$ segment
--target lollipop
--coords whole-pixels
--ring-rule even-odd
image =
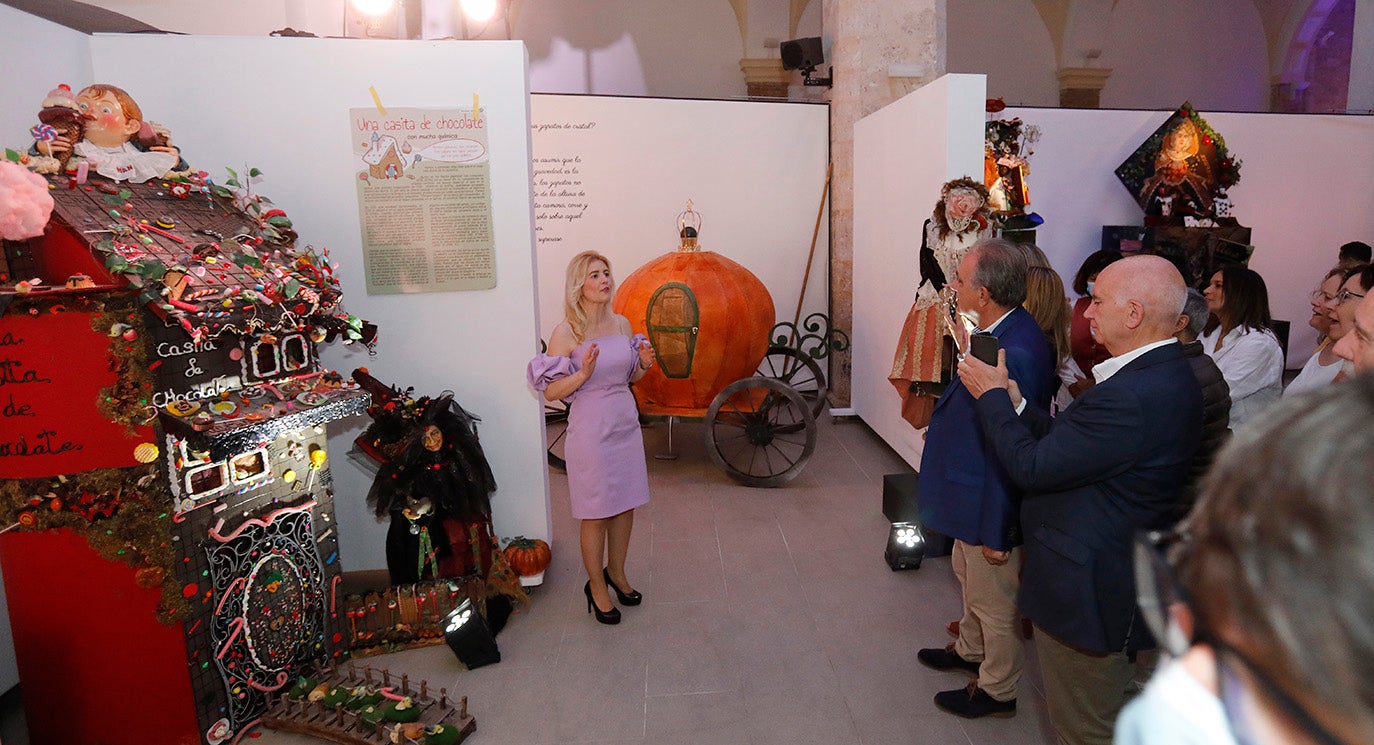
[[[306,486],[307,492],[311,489],[316,474],[326,461],[327,455],[323,449],[316,445],[312,445],[309,452],[309,475]]]

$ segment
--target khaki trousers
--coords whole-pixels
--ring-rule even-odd
[[[1116,717],[1130,696],[1134,667],[1124,652],[1116,652],[1099,656],[1081,651],[1065,644],[1037,626],[1034,634],[1050,718],[1061,745],[1111,745]]]
[[[1024,644],[1020,634],[1016,602],[1023,551],[1020,547],[1012,549],[1009,560],[1001,566],[990,565],[982,554],[982,548],[955,540],[952,556],[952,564],[963,591],[964,608],[954,649],[963,659],[981,662],[978,684],[989,696],[998,701],[1007,701],[1017,698],[1017,687],[1024,665]]]

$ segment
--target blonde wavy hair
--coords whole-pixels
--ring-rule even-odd
[[[1039,266],[1030,266],[1026,278],[1027,294],[1023,306],[1035,319],[1038,325],[1053,345],[1057,363],[1061,363],[1070,355],[1070,331],[1071,315],[1062,279],[1053,269]]]
[[[579,343],[585,340],[587,316],[582,304],[583,298],[582,287],[591,270],[591,264],[596,261],[600,261],[611,271],[610,261],[603,255],[595,251],[588,250],[575,255],[567,266],[566,274],[564,303],[565,319],[569,325],[575,339]],[[612,273],[611,288],[613,294],[615,287],[614,276]]]

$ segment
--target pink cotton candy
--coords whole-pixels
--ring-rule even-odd
[[[42,235],[54,206],[54,200],[50,194],[47,181],[18,164],[8,161],[0,161],[0,237],[9,240],[24,240]]]

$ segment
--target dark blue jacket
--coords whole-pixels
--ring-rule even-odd
[[[1001,552],[1022,544],[1019,515],[1020,493],[995,457],[991,444],[986,442],[974,410],[975,401],[956,375],[934,407],[920,466],[919,497],[922,524],[938,532],[973,545],[983,545]],[[1057,372],[1053,353],[1032,315],[1018,306],[991,332],[1006,352],[1008,370],[1032,406],[1047,413]]]
[[[978,416],[1001,461],[1015,483],[1025,490],[1021,514],[1025,538],[1024,570],[1019,601],[1021,613],[1058,639],[1092,653],[1145,648],[1154,645],[1137,611],[1132,562],[1132,536],[1139,530],[1168,526],[1200,440],[1203,407],[1199,387],[1180,345],[1175,343],[1147,351],[1103,382],[1092,387],[1052,420],[1030,407],[1017,418],[1005,390],[991,390],[976,402]]]

